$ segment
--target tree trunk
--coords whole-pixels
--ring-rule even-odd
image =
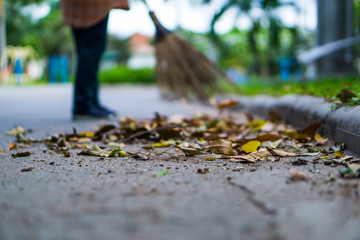
[[[353,36],[353,0],[317,0],[318,10],[317,45],[319,46],[331,42],[347,38]],[[355,73],[355,68],[353,62],[354,52],[352,47],[347,48],[328,55],[318,60],[317,65],[317,72],[319,75],[344,74]]]
[[[5,80],[4,77],[3,72],[5,68],[7,60],[6,57],[6,39],[5,20],[5,0],[0,0],[0,82],[2,82]]]

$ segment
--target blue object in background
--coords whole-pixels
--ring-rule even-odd
[[[68,83],[69,81],[69,58],[67,55],[63,55],[59,56],[55,54],[54,54],[50,56],[49,61],[49,82],[52,83],[58,83],[60,78],[60,83]]]
[[[243,72],[236,68],[232,67],[231,67],[227,70],[226,74],[235,84],[240,85],[245,85],[249,83],[249,79],[247,75]]]
[[[290,80],[291,76],[291,68],[293,60],[292,58],[286,57],[281,57],[279,61],[280,69],[280,76],[282,80],[286,82]]]
[[[23,77],[23,63],[21,58],[16,58],[14,66],[14,71],[16,84],[19,85],[22,83]]]
[[[68,83],[69,81],[69,59],[68,55],[64,55],[66,54],[62,55],[61,54],[60,61],[60,82],[63,83]]]

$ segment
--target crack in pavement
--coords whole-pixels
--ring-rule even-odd
[[[228,178],[228,183],[232,186],[236,187],[245,193],[247,197],[247,200],[256,207],[261,210],[264,214],[269,215],[277,215],[277,210],[273,208],[268,207],[264,202],[256,198],[255,197],[255,193],[247,188],[246,186],[231,181],[231,177],[229,180]]]

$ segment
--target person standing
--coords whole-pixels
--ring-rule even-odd
[[[99,65],[101,56],[105,50],[106,42],[106,36],[109,11],[114,8],[129,10],[129,5],[127,0],[61,0],[61,5],[63,16],[63,21],[65,25],[71,25],[77,53],[77,66],[74,90],[73,115],[73,119],[88,118],[106,118],[116,113],[99,104],[98,87],[99,83],[98,76]]]

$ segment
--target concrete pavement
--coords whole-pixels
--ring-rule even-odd
[[[290,163],[295,159],[283,159],[274,162],[268,161],[249,165],[229,162],[225,160],[206,161],[203,157],[185,157],[175,160],[164,157],[151,161],[139,161],[129,157],[100,159],[96,157],[79,156],[72,149],[70,158],[54,153],[41,144],[25,148],[33,155],[22,158],[0,155],[0,239],[135,239],[176,239],[204,240],[213,239],[344,239],[352,240],[359,239],[360,231],[360,186],[359,179],[345,180],[337,177],[342,166],[328,166],[318,163],[316,172],[313,164],[294,166]],[[71,132],[73,125],[80,130],[89,130],[99,121],[71,122],[71,87],[67,85],[14,88],[0,88],[0,130],[10,130],[15,123],[34,130],[31,136],[44,138],[49,133]],[[215,112],[205,106],[188,106],[180,103],[163,101],[154,87],[129,87],[106,87],[102,89],[101,96],[103,103],[123,115],[128,114],[136,118],[152,118],[154,110],[167,115],[183,113],[190,116],[199,111]],[[289,182],[289,168],[304,171],[309,177],[307,182]],[[5,148],[15,139],[0,133],[0,147]],[[161,177],[153,177],[161,169],[167,169],[170,173]],[[204,174],[197,174],[198,168],[209,168],[211,172]],[[128,145],[124,150],[137,151],[139,146]],[[330,173],[336,176],[335,181],[327,181]],[[27,173],[20,170],[30,167],[35,168]]]

